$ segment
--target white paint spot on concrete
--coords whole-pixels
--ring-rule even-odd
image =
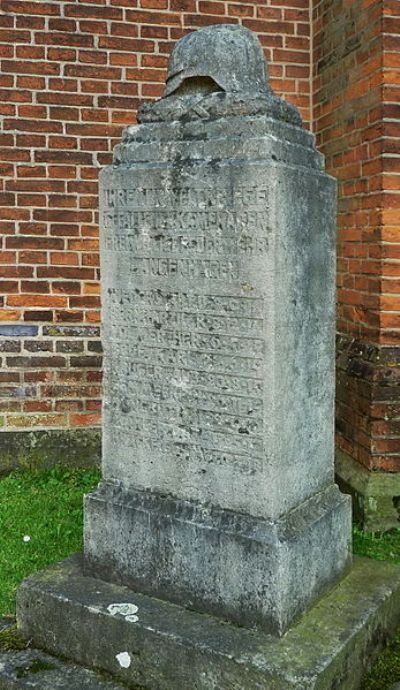
[[[139,619],[137,615],[127,615],[124,619],[130,622],[137,622]]]
[[[122,669],[123,668],[129,668],[131,664],[131,658],[128,652],[122,652],[118,654],[117,653],[116,657]]]
[[[133,615],[137,613],[138,608],[135,604],[129,603],[115,603],[111,604],[107,607],[107,611],[112,615],[121,615],[125,617]]]

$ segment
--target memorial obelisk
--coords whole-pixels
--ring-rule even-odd
[[[292,621],[341,576],[350,563],[350,498],[339,493],[333,479],[333,441],[335,278],[335,181],[325,174],[311,134],[302,128],[297,110],[274,95],[268,86],[265,61],[257,37],[242,26],[213,26],[191,34],[179,41],[171,56],[165,99],[144,105],[138,114],[142,124],[126,128],[122,144],[116,147],[114,163],[100,174],[103,337],[105,351],[103,480],[98,490],[87,497],[85,525],[86,573],[244,625],[281,635]]]

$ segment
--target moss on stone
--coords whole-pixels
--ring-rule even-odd
[[[386,648],[380,656],[370,672],[364,679],[362,684],[360,690],[388,690],[396,682],[400,682],[400,628],[398,628],[395,635],[388,644]]]
[[[39,673],[39,672],[53,670],[58,667],[40,658],[36,658],[31,661],[28,665],[19,667],[16,668],[16,675],[19,679],[25,677],[30,674]]]
[[[29,641],[25,640],[20,634],[17,629],[17,625],[13,625],[0,632],[0,652],[21,651],[27,649],[29,645]]]

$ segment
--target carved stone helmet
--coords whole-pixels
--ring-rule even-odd
[[[176,95],[190,91],[190,83],[199,85],[199,80],[203,79],[205,90],[212,91],[220,90],[228,93],[253,94],[264,94],[269,92],[267,81],[267,67],[260,42],[254,33],[242,26],[225,24],[209,26],[189,34],[178,41],[170,57],[166,86],[165,96]]]

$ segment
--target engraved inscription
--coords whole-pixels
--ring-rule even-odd
[[[245,291],[241,263],[245,258],[268,253],[270,244],[268,190],[256,187],[210,188],[154,188],[106,189],[102,223],[104,250],[124,261],[124,280],[108,286],[104,307],[107,329],[104,335],[106,392],[105,414],[108,424],[117,432],[122,446],[160,459],[166,453],[178,463],[197,462],[201,468],[208,464],[227,465],[233,463],[246,473],[252,473],[264,459],[263,428],[264,299],[254,286]]]

